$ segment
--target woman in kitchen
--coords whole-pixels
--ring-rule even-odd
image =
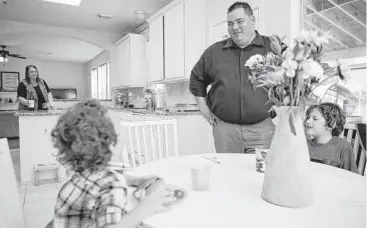
[[[25,69],[25,80],[19,83],[17,91],[17,95],[19,103],[19,110],[28,110],[34,108],[34,110],[44,110],[49,108],[53,109],[53,97],[47,84],[44,80],[39,77],[38,70],[36,66],[32,65],[28,65]]]

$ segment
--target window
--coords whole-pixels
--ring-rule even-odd
[[[101,99],[110,99],[110,63],[108,62],[103,64],[102,64],[96,68],[92,69],[91,74],[91,92],[92,98]]]
[[[328,44],[324,46],[325,51],[336,51],[345,50],[345,53],[350,52],[357,48],[366,46],[366,2],[361,0],[304,0],[304,27],[307,29],[314,29],[323,32],[330,32],[331,38]]]
[[[303,27],[306,29],[313,29],[322,32],[329,32],[331,38],[328,44],[324,45],[323,50],[323,61],[332,65],[336,64],[336,59],[346,59],[352,69],[350,76],[350,80],[346,81],[346,86],[354,93],[358,100],[356,104],[351,107],[349,115],[362,116],[366,121],[366,99],[367,101],[366,92],[367,88],[366,83],[366,77],[367,73],[366,68],[366,17],[366,1],[362,0],[303,0]],[[344,100],[338,100],[338,94],[334,92],[325,95],[324,101],[336,102],[343,106]]]

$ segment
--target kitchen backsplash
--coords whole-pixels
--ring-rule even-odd
[[[192,94],[190,93],[189,88],[189,83],[190,82],[186,81],[184,82],[170,83],[166,84],[167,100],[167,106],[173,106],[176,104],[195,104],[195,100]],[[126,89],[118,89],[113,95],[117,92],[125,92],[130,93],[130,101],[133,102],[141,99],[144,91],[144,88],[128,88]],[[152,84],[148,86],[148,87],[154,90],[162,84]]]
[[[189,90],[189,81],[184,81],[186,82],[182,82],[167,84],[167,97],[168,97],[167,101],[167,105],[169,106],[173,106],[176,104],[194,104],[196,103],[194,97]]]

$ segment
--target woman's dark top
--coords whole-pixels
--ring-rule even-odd
[[[42,109],[42,103],[46,103],[46,100],[42,93],[39,85],[35,86],[32,87],[35,89],[38,99],[38,105],[39,109]],[[26,85],[25,87],[24,83],[20,83],[18,87],[17,93],[17,97],[22,97],[26,99],[27,95]],[[46,88],[48,94],[50,91],[50,90],[46,82],[44,80],[43,82]]]

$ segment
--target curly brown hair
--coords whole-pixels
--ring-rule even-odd
[[[326,125],[325,126],[330,128],[332,129],[331,134],[332,132],[332,136],[337,136],[337,137],[341,134],[344,129],[344,124],[345,126],[346,120],[345,114],[343,111],[340,107],[340,106],[334,103],[325,102],[318,105],[312,105],[307,109],[305,123],[310,117],[310,113],[315,109],[319,110],[325,120]]]
[[[55,128],[51,131],[51,136],[53,140],[54,147],[58,149],[57,160],[62,164],[75,172],[82,172],[83,170],[90,169],[92,170],[106,167],[108,162],[111,160],[112,153],[110,149],[111,145],[115,146],[117,142],[117,135],[113,124],[109,117],[106,116],[107,110],[95,99],[81,102],[72,107],[71,109],[60,117]]]

